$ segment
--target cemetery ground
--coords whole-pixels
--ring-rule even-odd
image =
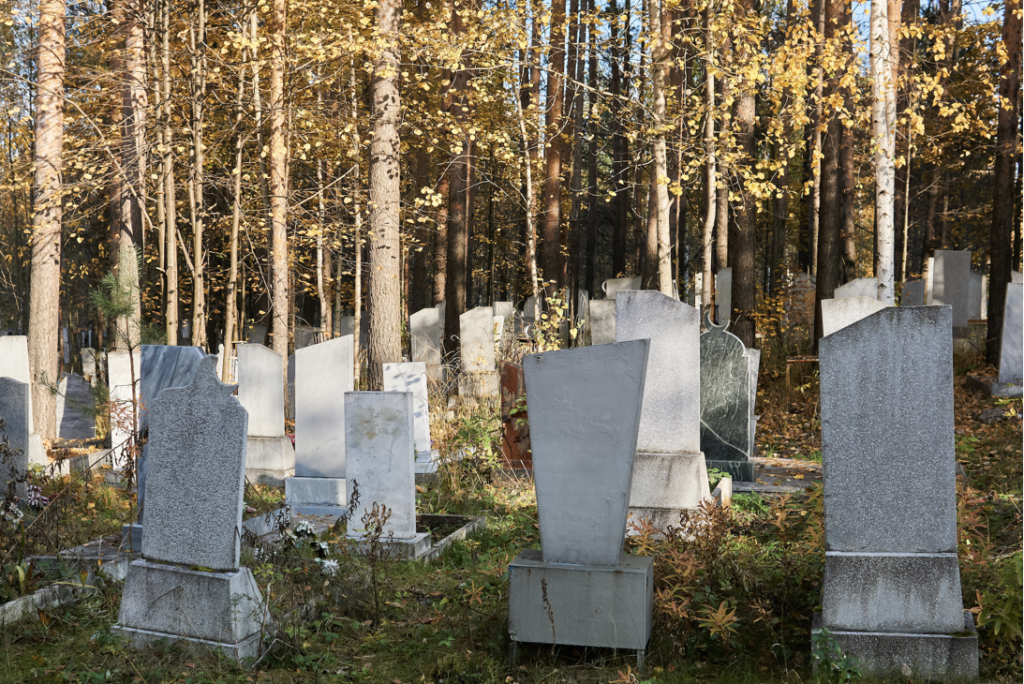
[[[486,516],[487,529],[455,544],[430,563],[399,560],[376,552],[358,556],[344,538],[344,521],[315,536],[296,525],[278,542],[248,539],[243,542],[242,565],[252,569],[275,622],[274,650],[251,669],[187,646],[158,647],[140,652],[130,650],[111,632],[121,600],[121,582],[41,557],[115,533],[134,515],[133,497],[124,485],[105,483],[102,476],[34,479],[51,502],[29,510],[20,532],[3,520],[0,603],[9,602],[55,582],[80,586],[72,603],[36,611],[19,622],[1,626],[0,682],[171,682],[189,684],[224,682],[357,682],[449,684],[595,682],[773,682],[846,681],[858,678],[844,660],[831,658],[828,641],[811,644],[811,616],[819,602],[824,561],[821,487],[815,482],[802,492],[769,496],[736,494],[730,509],[710,505],[681,520],[679,529],[665,539],[640,529],[627,541],[626,552],[655,557],[654,627],[644,670],[637,673],[634,654],[559,646],[521,646],[516,664],[507,660],[507,565],[522,549],[541,547],[536,502],[530,480],[502,474],[498,446],[500,418],[485,410],[454,412],[435,407],[435,444],[445,456],[474,446],[476,457],[446,461],[435,480],[419,487],[418,512]],[[964,605],[974,612],[980,636],[982,681],[1019,682],[1022,676],[1021,401],[975,396],[964,383],[965,372],[976,369],[973,358],[956,358],[956,454],[965,471],[958,484],[959,552]],[[821,461],[816,373],[806,368],[787,389],[779,362],[764,363],[756,408],[761,415],[757,440],[761,457]],[[281,505],[282,489],[246,487],[247,518]],[[912,472],[878,472],[878,478],[912,479]],[[816,675],[811,672],[814,656],[822,658]]]

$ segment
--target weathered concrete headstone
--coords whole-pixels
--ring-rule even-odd
[[[423,362],[426,366],[429,377],[436,380],[440,379],[441,367],[441,334],[439,312],[438,308],[424,308],[410,316],[410,335],[412,362]]]
[[[615,300],[618,292],[639,290],[641,287],[642,279],[639,275],[635,277],[628,277],[607,279],[603,282],[601,288],[605,295],[605,299]]]
[[[754,466],[750,460],[753,441],[751,430],[751,369],[750,354],[740,339],[726,330],[727,325],[714,325],[705,317],[706,332],[700,338],[700,447],[707,461],[707,467],[730,473],[735,481],[750,482],[754,480]]]
[[[294,332],[294,346],[296,351],[316,344],[318,336],[321,336],[321,332],[318,328],[314,328],[309,326],[296,326]]]
[[[71,353],[70,330],[67,326],[61,328],[62,336],[61,343],[63,362],[64,366],[70,365],[71,361]]]
[[[338,399],[354,389],[354,337],[347,335],[298,350],[295,355],[295,476],[285,479],[286,501],[298,513],[306,515],[329,515],[340,516],[347,503],[344,403]]]
[[[261,634],[268,621],[262,597],[250,570],[239,566],[240,536],[246,464],[246,411],[232,395],[235,387],[222,384],[215,375],[216,356],[206,356],[188,387],[166,389],[151,407],[146,532],[142,546],[142,559],[131,563],[125,583],[116,630],[138,648],[161,640],[189,642],[200,648],[220,650],[238,660],[258,657],[261,649]]]
[[[720,324],[731,320],[732,280],[732,268],[722,268],[714,275],[715,289],[715,298],[717,313],[716,321]]]
[[[925,678],[977,678],[978,668],[977,638],[970,613],[963,610],[957,554],[956,485],[954,437],[952,312],[949,307],[887,307],[820,340],[822,442],[824,482],[826,556],[821,611],[814,628],[826,628],[865,675],[889,677],[909,672]]]
[[[265,325],[259,324],[253,324],[250,329],[247,339],[248,344],[255,344],[266,345],[267,329]]]
[[[523,318],[528,321],[535,321],[537,317],[536,297],[532,296],[527,297],[524,304],[523,314]]]
[[[126,450],[129,445],[131,434],[133,412],[137,421],[141,421],[141,407],[133,403],[141,398],[141,351],[137,348],[130,356],[128,351],[112,351],[107,354],[109,400],[112,408],[110,430],[112,463],[117,470],[125,466]],[[134,376],[135,390],[133,395],[132,382]]]
[[[498,383],[495,365],[494,326],[492,307],[477,307],[460,315],[460,341],[462,372],[459,385],[461,396],[484,398],[496,398],[498,394]]]
[[[932,269],[929,274],[932,288],[929,298],[929,305],[948,305],[952,307],[953,335],[959,338],[967,335],[969,316],[969,299],[971,251],[936,250]]]
[[[283,486],[285,478],[295,475],[295,454],[291,441],[284,433],[284,365],[281,356],[269,348],[256,344],[237,345],[238,363],[238,400],[248,413],[247,476],[254,482]]]
[[[87,346],[81,350],[82,371],[83,377],[93,385],[97,384],[98,377],[97,373],[96,350]]]
[[[905,282],[902,291],[901,306],[920,306],[925,304],[925,282],[922,280],[910,280]]]
[[[987,310],[988,294],[987,290],[988,280],[987,276],[971,271],[969,276],[968,315],[969,320],[976,320],[987,319]]]
[[[348,522],[347,533],[350,538],[364,539],[368,530],[362,519],[376,505],[387,506],[390,516],[383,528],[384,538],[392,549],[402,556],[418,558],[430,548],[430,533],[417,533],[416,523],[414,453],[415,437],[413,397],[411,392],[350,392],[345,394],[347,471],[350,486],[358,487],[360,501],[358,510],[353,512]]]
[[[998,384],[1002,386],[992,392],[998,396],[1020,396],[1024,366],[1022,359],[1022,347],[1024,347],[1024,334],[1021,329],[1024,325],[1024,305],[1021,300],[1024,296],[1024,283],[1009,283],[1007,287],[1001,340]]]
[[[650,340],[640,340],[531,355],[524,357],[527,399],[530,412],[533,459],[542,549],[523,551],[509,566],[509,635],[512,641],[644,650],[651,633],[653,559],[621,554],[631,498],[631,483],[645,391]]]
[[[614,343],[616,339],[615,330],[615,315],[616,307],[614,298],[604,300],[591,300],[590,305],[590,332],[592,345],[598,345]]]
[[[8,482],[15,480],[15,493],[22,501],[26,495],[26,484],[24,478],[28,470],[29,460],[28,456],[31,408],[30,399],[30,385],[8,377],[0,377],[0,440],[0,444],[7,440],[8,453],[0,459],[0,483],[4,484],[3,493],[6,493]]]
[[[834,299],[839,299],[857,297],[878,299],[878,279],[875,277],[865,277],[859,278],[836,288],[834,294]]]
[[[616,338],[618,342],[650,338],[648,368],[637,447],[637,456],[633,470],[631,510],[634,517],[649,519],[659,530],[678,523],[680,510],[694,509],[711,494],[700,439],[700,389],[701,365],[699,313],[693,308],[655,290],[619,291],[616,300]]]
[[[0,377],[7,377],[26,384],[31,388],[31,378],[28,353],[27,337],[18,335],[0,336]],[[41,435],[35,431],[32,410],[31,390],[29,394],[28,417],[28,441],[25,448],[29,464],[46,466],[50,463],[43,446]],[[50,378],[49,382],[55,382],[58,378]]]
[[[517,313],[513,302],[507,301],[496,301],[493,305],[493,312],[495,316],[501,316],[507,318],[513,316]]]
[[[853,296],[849,297],[821,300],[822,313],[823,335],[827,336],[886,307],[883,303],[876,298],[870,297]]]
[[[385,392],[410,392],[413,397],[414,423],[415,473],[431,473],[436,471],[438,454],[432,448],[430,429],[430,420],[426,364],[414,362],[383,364],[383,388]]]

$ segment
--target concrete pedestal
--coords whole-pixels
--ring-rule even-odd
[[[862,675],[877,678],[903,678],[913,676],[928,680],[947,681],[976,681],[979,675],[978,662],[978,639],[972,614],[964,610],[962,631],[951,634],[934,634],[830,630],[830,637],[835,640],[845,654],[854,659]],[[815,613],[811,633],[820,633],[822,628],[822,615]]]
[[[431,450],[429,451],[416,451],[415,458],[415,474],[431,474],[437,472],[439,456],[439,450]]]
[[[289,437],[285,436],[275,437],[263,437],[249,436],[247,440],[246,461],[246,476],[252,483],[274,486],[283,486],[286,478],[294,476],[295,470],[295,459],[294,448]]]
[[[218,649],[235,660],[257,659],[261,651],[261,635],[270,625],[260,591],[249,569],[245,568],[228,572],[209,572],[190,570],[182,567],[139,560],[131,563],[125,583],[118,622],[112,629],[123,635],[134,647],[141,648],[160,641],[189,643],[204,649]]]
[[[345,513],[347,506],[346,479],[340,478],[288,477],[285,481],[285,501],[295,514],[320,516],[327,515],[339,517]]]
[[[629,524],[635,523],[640,518],[648,519],[658,530],[665,530],[668,525],[678,525],[680,513],[684,510],[695,510],[703,500],[710,498],[710,488],[703,453],[658,454],[641,452],[637,454],[634,462],[629,504]]]
[[[524,550],[509,566],[509,635],[512,642],[521,642],[629,649],[641,652],[645,650],[651,633],[653,592],[653,558],[622,555],[619,565],[591,566],[543,562],[540,550]]]
[[[380,541],[389,557],[403,559],[416,560],[425,556],[431,549],[431,542],[430,533],[417,533],[413,536],[405,538],[393,537],[382,537]],[[369,542],[363,541],[364,537],[352,535],[347,535],[352,539],[358,542],[357,553],[367,553]]]

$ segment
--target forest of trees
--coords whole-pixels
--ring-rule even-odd
[[[177,0],[0,0],[0,331],[29,335],[36,424],[47,438],[53,434],[52,400],[42,383],[59,377],[60,328],[94,331],[94,347],[148,342],[209,348],[244,338],[248,325],[266,325],[275,350],[287,357],[293,327],[307,324],[334,335],[345,312],[368,317],[367,380],[378,388],[381,363],[401,360],[407,315],[445,300],[445,353],[456,352],[459,313],[480,304],[561,292],[571,308],[584,289],[592,298],[605,278],[639,274],[645,287],[686,297],[702,282],[704,304],[711,300],[712,273],[733,267],[731,330],[752,347],[797,272],[813,274],[819,302],[850,279],[876,275],[881,299],[890,301],[936,249],[971,249],[974,269],[989,274],[989,355],[996,354],[1006,281],[1021,264],[1021,2],[783,0]],[[111,271],[132,295],[136,314],[102,321],[89,297]]]

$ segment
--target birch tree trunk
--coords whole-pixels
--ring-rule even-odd
[[[206,346],[205,267],[205,257],[203,245],[205,224],[205,148],[203,131],[205,114],[206,76],[206,17],[205,0],[197,0],[197,30],[190,27],[192,79],[192,101],[191,120],[193,155],[189,193],[193,227],[193,306],[191,332],[191,344],[202,347]]]
[[[714,111],[715,113],[715,62],[714,35],[712,31],[713,0],[709,0],[705,16],[705,65],[706,81],[705,88],[706,106],[704,138],[707,176],[705,187],[706,210],[703,231],[703,263],[701,297],[702,309],[707,309],[711,304],[713,289],[712,258],[713,236],[716,220],[716,160]]]
[[[662,37],[662,0],[648,0],[648,4],[651,39],[652,96],[654,101],[653,116],[656,133],[653,141],[652,200],[656,202],[657,236],[657,285],[662,294],[673,296],[671,257],[671,239],[669,214],[668,171],[666,137],[666,96],[665,91],[668,69],[666,59],[668,53]]]
[[[872,132],[876,181],[875,209],[877,230],[878,298],[882,303],[891,305],[895,303],[894,290],[894,176],[893,169],[895,114],[895,87],[893,77],[889,19],[887,0],[872,0],[870,19],[870,63],[872,79]]]
[[[286,121],[284,94],[285,52],[287,0],[273,0],[271,10],[271,68],[268,107],[270,130],[269,153],[270,159],[269,180],[271,224],[271,298],[273,334],[272,349],[287,362],[289,342],[289,290],[287,224],[288,199],[287,192],[288,151],[285,133]],[[283,363],[284,386],[287,387],[287,363]],[[288,395],[286,391],[285,398],[287,414]]]
[[[235,162],[233,170],[232,216],[231,227],[229,274],[226,292],[226,304],[223,363],[221,377],[223,382],[228,383],[232,382],[231,371],[231,362],[234,338],[236,334],[238,262],[238,241],[241,213],[241,186],[244,139],[242,133],[242,126],[244,115],[245,69],[238,72],[238,85],[236,105],[236,121]]]
[[[163,198],[165,203],[164,216],[165,224],[164,233],[165,245],[164,249],[165,267],[165,323],[166,343],[171,346],[177,345],[179,322],[179,288],[176,198],[176,190],[174,177],[173,138],[173,128],[171,118],[171,86],[169,36],[170,0],[165,0],[162,4],[160,38],[161,42],[162,112],[163,123],[162,182],[164,187]]]

